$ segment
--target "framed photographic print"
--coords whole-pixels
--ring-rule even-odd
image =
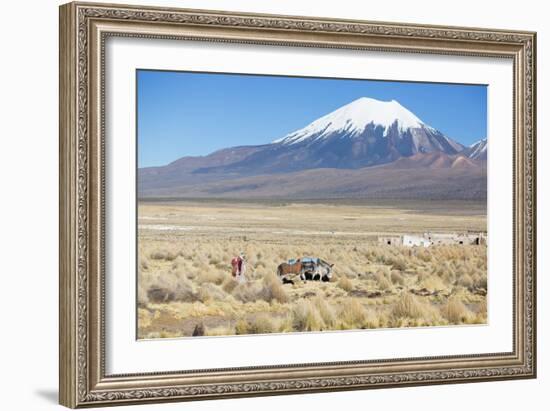
[[[536,33],[525,32],[83,3],[70,3],[60,7],[60,402],[70,408],[160,401],[187,400],[526,378],[536,377],[535,99]]]

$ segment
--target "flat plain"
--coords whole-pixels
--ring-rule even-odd
[[[140,200],[138,207],[138,338],[162,338],[356,329],[483,324],[487,322],[487,245],[440,245],[428,247],[409,247],[380,244],[377,237],[389,235],[436,233],[486,232],[486,202],[460,201],[317,201],[168,200]],[[284,285],[276,275],[277,266],[289,258],[320,257],[334,265],[331,282],[297,281]],[[246,255],[246,281],[239,283],[232,278],[230,260],[241,252]]]

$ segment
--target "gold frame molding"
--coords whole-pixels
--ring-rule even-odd
[[[135,403],[192,400],[450,383],[529,378],[536,377],[536,107],[536,33],[526,32],[316,18],[87,3],[70,3],[60,7],[60,334],[60,403],[71,408]],[[253,44],[357,49],[417,53],[484,56],[512,59],[514,67],[514,177],[514,327],[512,352],[475,355],[257,367],[127,375],[106,375],[104,364],[104,172],[104,41],[111,36],[248,43]]]

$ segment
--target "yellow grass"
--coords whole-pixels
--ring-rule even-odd
[[[460,229],[485,230],[485,211],[467,211],[470,205],[442,205],[441,210],[401,209],[380,206],[331,204],[259,204],[204,202],[146,203],[139,206],[139,222],[138,265],[138,334],[140,338],[191,336],[198,325],[204,335],[218,335],[419,326],[482,323],[487,321],[486,297],[476,291],[487,290],[486,246],[438,246],[426,248],[408,248],[378,244],[377,237],[394,233],[449,232]],[[332,282],[296,281],[292,284],[282,284],[276,273],[277,265],[288,259],[305,256],[319,257],[334,264]],[[231,277],[230,259],[242,251],[247,260],[246,281],[240,284]],[[413,295],[420,290],[427,290],[426,295]]]
[[[343,276],[338,281],[337,285],[342,289],[345,291],[351,291],[353,288],[353,284],[347,277]]]
[[[468,322],[471,317],[471,313],[461,300],[455,297],[448,300],[446,304],[442,307],[441,312],[444,317],[451,323],[456,324],[464,323]]]

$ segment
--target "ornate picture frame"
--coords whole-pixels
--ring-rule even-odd
[[[253,396],[516,379],[536,378],[536,34],[532,32],[326,19],[316,18],[84,3],[75,2],[60,6],[60,403],[71,408],[150,402],[177,401]],[[513,351],[482,354],[282,365],[131,374],[107,375],[105,368],[105,206],[105,42],[111,36],[149,39],[196,40],[211,42],[350,49],[461,56],[495,57],[512,60],[514,73],[513,150],[513,235],[514,239],[513,330]]]

